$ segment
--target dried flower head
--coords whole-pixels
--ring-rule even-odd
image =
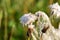
[[[55,3],[49,6],[51,9],[58,9],[59,8],[59,4],[57,3]]]
[[[29,14],[25,14],[20,18],[20,22],[25,25],[27,25],[31,23],[35,22],[35,21],[37,18],[34,14],[28,13]]]
[[[38,14],[40,18],[42,15],[43,20],[47,21],[46,20],[49,22],[50,21],[48,16],[45,12],[41,11],[39,11],[34,14],[38,16]]]
[[[56,3],[49,6],[49,7],[51,10],[51,14],[54,15],[58,15],[55,17],[59,17],[60,15],[60,7],[58,3]]]

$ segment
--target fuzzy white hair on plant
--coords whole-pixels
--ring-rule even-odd
[[[52,9],[58,9],[59,7],[59,6],[58,2],[55,3],[50,5],[49,7]]]
[[[49,28],[46,33],[43,33],[42,38],[43,40],[56,40],[54,39],[59,40],[60,40],[60,36],[59,33],[60,35],[60,30],[59,29],[57,30],[53,27],[48,16],[47,15],[47,14],[41,11],[39,11],[34,14],[38,17],[38,21],[39,21],[41,16],[44,18],[42,19],[47,21],[48,22],[43,22],[42,26],[44,29],[44,25],[46,28],[49,24]],[[40,24],[39,26],[41,26]],[[40,22],[41,22],[41,21],[40,20]],[[59,24],[59,26],[60,26],[60,25]],[[47,39],[47,38],[48,38],[49,39]]]
[[[58,32],[57,32],[57,30],[54,29],[54,27],[52,27],[52,25],[51,25],[49,17],[47,15],[45,12],[39,11],[35,13],[35,15],[31,13],[25,14],[20,18],[20,21],[23,25],[28,25],[28,29],[33,29],[33,30],[30,30],[34,32],[31,32],[31,36],[32,36],[33,40],[37,40],[37,38],[36,37],[38,37],[37,35],[38,35],[38,31],[35,29],[35,25],[33,25],[33,22],[35,22],[35,20],[37,20],[38,17],[38,22],[42,22],[40,20],[41,15],[44,21],[47,21],[47,22],[44,22],[42,23],[42,28],[44,26],[48,27],[49,24],[49,28],[46,33],[43,33],[42,37],[43,37],[43,40],[48,40],[49,39],[49,40],[53,40],[54,38],[57,39],[57,38],[60,39],[60,35],[57,35],[60,34],[60,30],[58,30]],[[38,23],[40,27],[41,25]],[[33,34],[35,33],[36,35]],[[53,37],[51,38],[51,37]],[[47,39],[47,38],[49,38]],[[40,28],[39,28],[40,29]],[[59,33],[58,32],[59,32]],[[40,38],[40,37],[39,37]],[[56,37],[56,38],[55,38]],[[59,37],[59,38],[58,37]],[[53,39],[52,38],[53,38]]]
[[[35,22],[35,21],[37,18],[34,14],[30,13],[26,14],[25,14],[20,18],[20,22],[24,25],[27,25],[31,23]]]
[[[35,30],[34,26],[35,28],[35,25],[33,25],[33,21],[34,23],[37,18],[38,17],[31,13],[27,13],[29,14],[24,14],[20,19],[20,21],[23,25],[28,26],[28,28],[27,35],[28,33],[27,37],[30,33],[30,36],[32,36],[34,40],[36,40],[35,36],[31,34],[33,34],[33,30],[35,33],[35,34],[39,33]]]
[[[38,22],[39,26],[41,26],[40,28],[41,30],[45,27],[44,26],[46,27],[46,25],[49,25],[51,28],[51,23],[49,18],[46,13],[42,11],[39,11],[34,14],[38,17]],[[42,23],[40,19],[40,18],[42,17]],[[40,23],[41,24],[39,24],[39,23]]]
[[[46,21],[50,24],[51,24],[50,21],[50,20],[46,13],[42,11],[39,11],[34,14],[37,16],[38,16],[38,18],[42,16],[44,18],[42,19]],[[40,20],[40,19],[39,18],[39,20]]]
[[[48,28],[50,29],[53,28],[49,18],[47,14],[45,12],[42,11],[38,11],[35,14],[38,17],[38,22],[40,22],[40,24],[38,23],[40,27],[40,37],[41,37],[41,35],[43,36],[44,34],[42,34],[43,32],[42,32],[43,28],[45,30],[45,28]],[[40,18],[42,17],[42,19],[43,21],[41,22]],[[43,37],[43,40],[45,40],[44,37]],[[47,36],[47,37],[49,37]],[[46,30],[47,31],[47,30]],[[41,32],[42,32],[42,33]],[[46,32],[45,32],[46,33]]]
[[[54,17],[54,15],[56,19],[60,18],[60,4],[59,6],[58,2],[55,3],[51,5],[50,6],[51,12],[51,16],[49,17]],[[58,24],[60,25],[60,23]],[[59,27],[60,30],[60,26]]]
[[[57,18],[60,17],[60,7],[58,3],[59,2],[55,3],[49,6],[50,10],[51,10],[51,14],[54,15],[56,15]]]

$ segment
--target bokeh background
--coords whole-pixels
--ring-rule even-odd
[[[25,30],[22,26],[22,24],[20,24],[20,20],[19,20],[22,15],[26,13],[32,12],[34,15],[35,12],[40,10],[43,11],[50,17],[50,9],[48,7],[49,5],[57,2],[60,4],[60,0],[0,0],[0,40],[26,40],[26,28]],[[53,26],[57,28],[58,24],[58,22],[57,21],[53,21],[52,24]]]

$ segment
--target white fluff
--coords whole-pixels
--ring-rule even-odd
[[[56,20],[57,18],[60,18],[60,5],[58,3],[54,3],[54,4],[50,5],[50,8],[52,13],[53,12],[53,14],[51,16],[56,16]],[[60,29],[60,26],[59,26],[59,29]],[[59,24],[60,25],[60,24]]]
[[[57,3],[50,5],[50,8],[53,9],[58,9],[59,8],[59,4]]]
[[[31,25],[33,24],[29,25],[28,24],[28,28],[29,28],[33,29],[35,26],[36,25]]]
[[[33,40],[37,40],[37,37],[39,39],[40,37],[38,35],[39,32],[36,30],[36,27],[33,25],[33,22],[35,22],[35,20],[38,18],[38,22],[40,22],[40,24],[38,23],[40,27],[41,26],[44,27],[45,25],[46,27],[49,25],[49,29],[46,32],[47,32],[42,34],[42,38],[43,40],[60,40],[60,28],[59,29],[56,29],[52,25],[49,18],[47,15],[47,14],[41,11],[36,12],[35,15],[30,13],[29,14],[26,14],[24,15],[20,19],[22,24],[24,24],[24,25],[28,25],[28,28],[30,28],[33,29],[33,32],[31,33],[31,36],[32,36]],[[41,22],[40,18],[41,18],[41,15],[43,19],[42,19],[43,21]],[[57,3],[55,4],[54,5],[56,6],[57,5]],[[41,27],[39,28],[40,29]],[[40,30],[40,31],[42,31]],[[55,7],[54,7],[55,8]],[[54,9],[55,10],[55,9]],[[30,23],[31,23],[31,24]],[[60,25],[59,25],[60,26]],[[34,34],[35,33],[35,34]]]
[[[47,32],[42,34],[42,39],[45,40],[60,40],[60,30],[58,28],[57,30],[52,26],[49,18],[44,12],[40,11],[36,12],[36,15],[39,15],[39,17],[43,16],[43,20],[45,21],[46,20],[48,22],[43,22],[43,24],[47,24],[43,26],[45,26],[49,25],[49,30],[48,28]],[[40,26],[41,26],[41,25],[40,24]]]
[[[42,36],[43,40],[51,40],[51,39],[50,35],[48,38],[48,35],[45,33],[44,32]]]
[[[44,21],[45,21],[50,24],[48,25],[51,25],[50,19],[49,18],[45,12],[39,11],[35,13],[35,15],[39,15],[39,17],[42,16]]]
[[[31,23],[36,22],[34,21],[38,18],[33,14],[29,13],[24,15],[20,18],[20,21],[21,23],[26,25]]]
[[[54,3],[56,4],[53,4],[49,6],[51,10],[52,13],[54,11],[53,15],[57,15],[57,19],[60,15],[60,5],[58,3]]]

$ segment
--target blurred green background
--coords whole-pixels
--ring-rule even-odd
[[[19,20],[22,15],[26,13],[32,12],[34,15],[35,12],[40,10],[46,12],[47,15],[50,16],[50,9],[48,7],[49,5],[54,3],[57,2],[60,4],[60,0],[0,0],[0,40],[26,40],[26,28],[25,30],[22,26],[22,24],[20,24],[20,20]],[[52,25],[54,25],[56,28],[58,26],[58,22],[54,21],[53,20]]]

